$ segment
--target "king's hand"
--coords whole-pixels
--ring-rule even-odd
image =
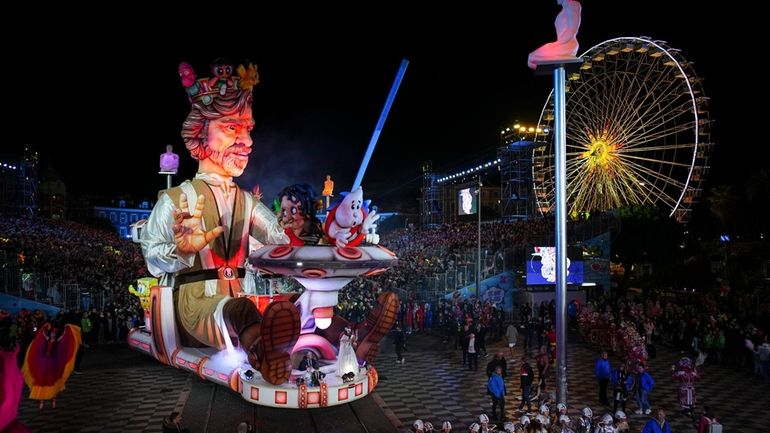
[[[224,230],[223,226],[218,226],[208,231],[203,231],[201,223],[201,218],[205,203],[205,198],[202,194],[198,196],[195,211],[190,215],[188,201],[185,194],[180,194],[180,207],[173,211],[174,224],[173,229],[177,249],[177,253],[187,254],[196,253],[202,249],[210,242],[221,234]]]

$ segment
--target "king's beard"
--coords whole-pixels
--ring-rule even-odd
[[[210,151],[209,159],[217,165],[223,168],[227,174],[233,177],[238,177],[243,173],[248,163],[248,159],[241,159],[234,155],[237,150],[236,148],[230,147],[223,152],[215,151]]]

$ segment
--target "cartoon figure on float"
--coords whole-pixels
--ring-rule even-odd
[[[334,187],[334,181],[332,180],[330,175],[327,175],[323,185],[322,195],[324,199],[324,211],[328,210],[330,204],[330,200],[333,195]]]
[[[309,184],[296,184],[284,188],[279,194],[274,203],[278,217],[278,222],[283,228],[290,241],[290,245],[294,246],[317,245],[321,240],[324,234],[321,224],[315,214],[318,207],[315,190]]]
[[[311,350],[330,366],[335,363],[343,327],[352,325],[358,332],[357,360],[371,362],[382,339],[394,322],[399,300],[393,292],[380,294],[377,304],[362,323],[351,324],[333,313],[338,291],[357,275],[382,272],[396,263],[395,255],[380,247],[340,248],[311,245],[323,236],[314,217],[314,193],[294,184],[280,194],[281,222],[256,196],[239,188],[232,180],[243,173],[253,146],[252,89],[259,80],[254,65],[236,67],[239,77],[231,77],[232,65],[219,59],[213,67],[215,78],[197,78],[190,64],[180,64],[179,73],[192,105],[181,134],[192,157],[199,162],[195,178],[162,192],[149,218],[141,229],[140,241],[149,272],[160,281],[150,292],[150,328],[129,333],[129,345],[170,365],[190,371],[241,393],[244,398],[259,404],[287,407],[305,407],[309,404],[327,405],[345,403],[371,392],[377,380],[374,368],[353,380],[357,381],[355,397],[340,392],[333,403],[331,398],[312,402],[288,387],[297,355]],[[328,243],[345,246],[379,240],[375,230],[376,212],[362,215],[363,193],[359,187],[343,204],[351,206],[327,221],[336,235]],[[307,289],[299,296],[272,296],[264,302],[252,294],[256,292],[250,264],[279,275],[295,277]],[[310,258],[306,261],[324,269],[305,269],[298,258],[304,254]],[[364,393],[359,392],[360,381],[370,382]],[[276,390],[268,399],[259,391]]]
[[[363,191],[360,187],[350,193],[342,192],[343,199],[330,209],[324,228],[329,240],[338,247],[354,247],[364,242],[375,244],[379,243],[379,235],[375,234],[376,226],[375,222],[380,218],[375,211],[369,209],[370,200],[363,201]]]

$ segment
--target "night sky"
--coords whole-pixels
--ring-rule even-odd
[[[177,181],[192,176],[197,166],[184,149],[178,132],[190,106],[176,72],[179,61],[191,62],[199,76],[210,76],[207,65],[217,57],[227,57],[236,64],[248,59],[258,64],[261,83],[254,89],[255,143],[250,164],[238,183],[249,188],[258,182],[270,198],[287,183],[308,182],[320,187],[326,173],[333,176],[338,191],[351,185],[401,59],[408,58],[410,65],[362,185],[383,210],[416,208],[421,162],[430,159],[438,170],[464,167],[463,162],[492,154],[499,143],[499,130],[517,121],[535,123],[552,83],[549,78],[535,77],[525,64],[528,52],[555,39],[553,21],[560,8],[555,1],[532,0],[503,7],[469,7],[418,12],[411,6],[386,3],[346,10],[297,10],[280,14],[266,11],[236,11],[231,25],[222,26],[231,10],[179,13],[190,18],[122,17],[119,22],[115,12],[103,19],[65,20],[44,24],[21,15],[23,31],[1,30],[6,59],[2,74],[6,101],[5,135],[0,152],[5,158],[29,143],[40,151],[42,169],[52,166],[66,183],[71,195],[91,194],[152,199],[165,184],[158,172],[158,156],[172,143],[183,161]],[[712,140],[718,143],[709,184],[736,181],[753,169],[767,166],[768,146],[758,128],[767,110],[758,108],[768,79],[757,65],[768,43],[751,38],[761,18],[756,10],[725,10],[728,4],[659,0],[643,2],[583,2],[580,52],[604,40],[620,36],[651,36],[681,50],[704,81],[705,93],[711,97]]]

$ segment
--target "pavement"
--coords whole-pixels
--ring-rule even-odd
[[[384,339],[376,364],[381,381],[373,394],[351,404],[329,408],[308,410],[275,409],[252,405],[230,390],[160,363],[121,344],[99,345],[86,350],[83,361],[83,374],[71,376],[54,409],[49,404],[41,411],[35,401],[25,399],[20,406],[19,419],[34,432],[162,432],[162,419],[174,410],[183,414],[183,424],[192,432],[235,432],[239,422],[247,421],[255,425],[258,433],[349,433],[391,433],[407,431],[415,419],[429,421],[439,427],[444,419],[452,422],[455,432],[462,432],[483,413],[491,413],[490,399],[486,393],[485,367],[495,350],[502,350],[509,361],[509,377],[505,380],[508,393],[506,411],[507,418],[518,417],[516,396],[519,392],[518,366],[521,350],[516,348],[512,359],[502,342],[487,344],[491,356],[480,358],[478,371],[469,371],[462,364],[461,352],[431,333],[408,335],[404,365],[397,364],[390,339]],[[704,403],[712,406],[723,423],[725,432],[744,433],[768,432],[766,421],[762,419],[770,407],[770,385],[744,370],[707,364],[700,370],[703,378],[697,386],[698,414]],[[575,415],[588,404],[597,416],[609,410],[598,404],[598,386],[593,377],[593,365],[599,351],[571,338],[568,348],[568,399],[570,415]],[[666,407],[673,433],[694,432],[691,419],[678,412],[677,383],[670,378],[669,367],[681,357],[680,352],[658,346],[658,356],[650,361],[650,371],[657,383],[649,399],[653,408]],[[640,431],[649,416],[635,415],[636,403],[629,400],[627,410],[632,431]],[[610,360],[614,368],[619,360],[611,354]],[[553,385],[552,375],[547,382],[550,390]]]

